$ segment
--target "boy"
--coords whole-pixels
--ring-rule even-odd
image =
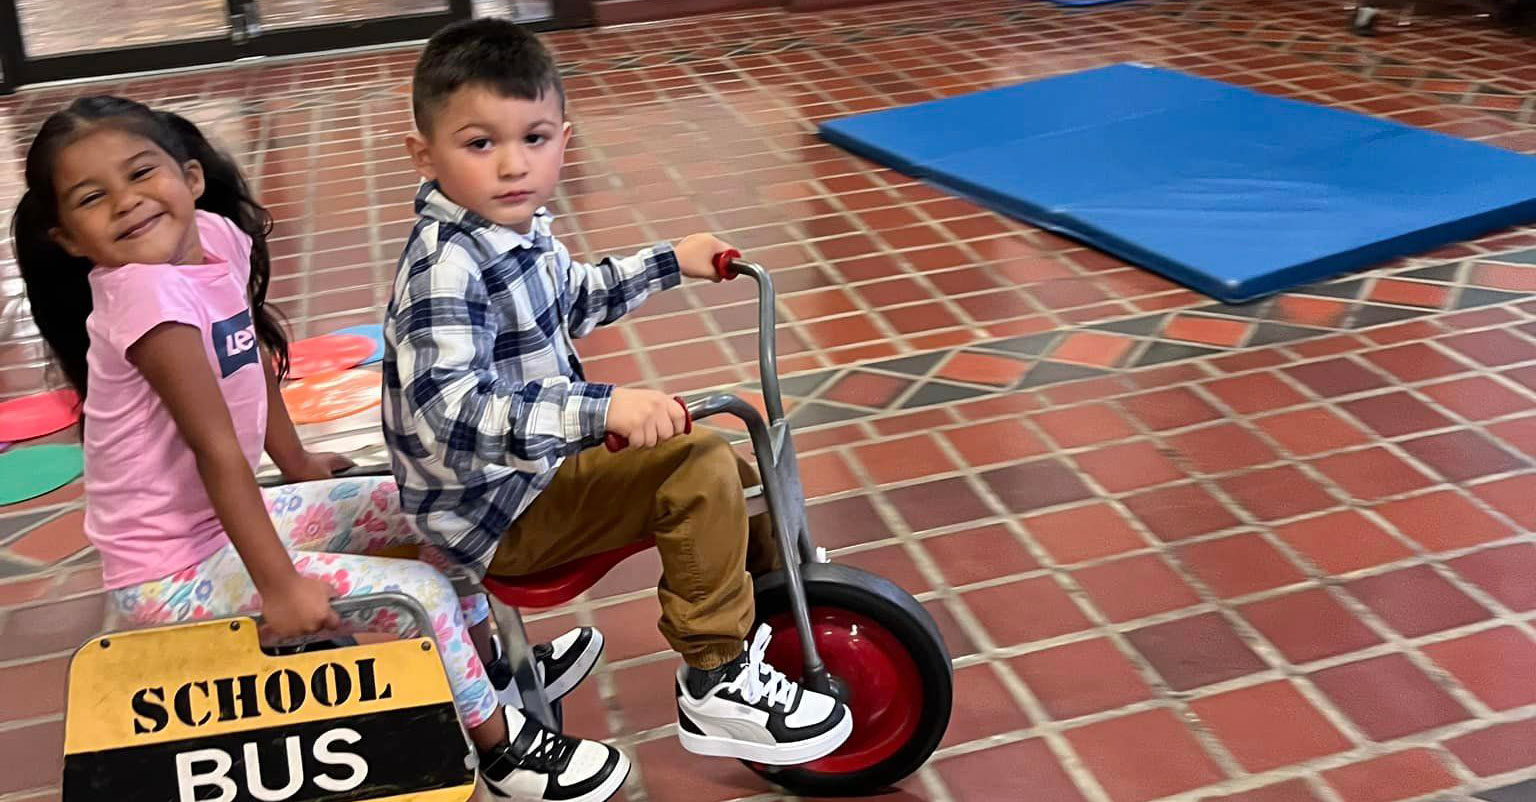
[[[586,382],[571,341],[634,310],[650,293],[677,285],[683,276],[714,280],[712,257],[729,246],[703,233],[590,266],[573,261],[551,231],[544,204],[553,196],[572,127],[565,121],[563,88],[553,58],[533,36],[506,20],[482,19],[450,26],[431,38],[414,72],[413,109],[417,131],[407,137],[408,151],[425,181],[415,200],[418,219],[402,257],[388,313],[384,370],[386,437],[405,506],[434,540],[474,574],[524,575],[653,536],[663,563],[660,630],[684,659],[675,683],[681,741],[690,751],[776,764],[807,762],[831,753],[845,741],[853,725],[846,707],[833,698],[801,688],[742,645],[755,613],[750,575],[773,567],[775,552],[765,520],[749,523],[741,488],[756,475],[718,436],[684,434],[684,410],[664,393]],[[551,734],[509,707],[510,742],[485,753],[481,773],[496,792],[525,799],[602,800],[620,784],[629,764],[610,747]],[[627,437],[632,447],[614,455],[599,447],[608,431]]]

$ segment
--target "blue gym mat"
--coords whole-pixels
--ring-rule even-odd
[[[1536,158],[1378,119],[1270,96],[1223,83],[1156,68],[1120,65],[823,123],[820,136],[832,143],[1042,227],[1072,236],[1226,302],[1241,302],[1536,219]]]

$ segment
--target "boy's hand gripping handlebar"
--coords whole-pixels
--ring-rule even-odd
[[[742,257],[741,252],[735,249],[730,249],[716,254],[712,260],[717,276],[722,280],[730,280],[736,278],[738,274],[734,267],[734,262]],[[618,452],[628,447],[629,442],[624,436],[614,433],[608,433],[605,438],[605,446],[611,452]],[[685,416],[684,435],[692,432],[693,415],[682,398],[675,396],[674,400],[683,408]]]
[[[605,445],[609,452],[619,452],[630,446],[627,438],[621,435],[610,432],[605,437]],[[685,402],[681,397],[674,397],[675,401],[682,407],[685,415],[683,434],[691,433],[693,421],[692,415]]]

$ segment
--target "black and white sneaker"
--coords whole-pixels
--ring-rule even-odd
[[[493,795],[524,802],[603,802],[615,794],[624,783],[630,771],[631,763],[623,753],[607,744],[564,736],[543,727],[517,710],[508,708],[506,712],[510,742],[480,756],[480,775]]]
[[[545,686],[545,693],[551,703],[559,700],[576,688],[592,671],[603,651],[604,639],[600,631],[592,627],[577,627],[548,643],[536,644],[532,648],[536,669]],[[498,638],[492,637],[495,659],[487,668],[487,674],[492,683],[501,704],[521,708],[522,702],[514,683],[511,665]]]
[[[708,674],[720,676],[713,684],[700,690],[698,678],[701,674],[685,666],[679,670],[676,687],[679,722],[679,737],[684,748],[696,754],[729,757],[770,765],[792,765],[813,761],[832,753],[844,743],[852,732],[852,717],[846,706],[831,696],[803,688],[763,660],[772,632],[766,624],[760,626],[748,651],[734,663]],[[696,675],[690,683],[690,671]]]

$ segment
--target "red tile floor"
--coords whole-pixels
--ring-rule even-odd
[[[1244,307],[1222,307],[1115,259],[990,213],[818,142],[815,121],[1133,58],[1536,153],[1536,66],[1531,43],[1468,18],[1430,18],[1372,41],[1347,35],[1340,4],[1308,1],[1128,4],[1079,14],[1016,0],[908,3],[821,14],[760,14],[558,35],[577,132],[559,211],[573,251],[595,253],[707,228],[722,232],[772,269],[784,294],[780,338],[817,537],[839,560],[880,571],[919,595],[940,623],[956,659],[958,697],[951,732],[932,762],[892,797],[952,802],[1023,799],[1134,802],[1166,798],[1341,802],[1536,798],[1536,401],[1536,230],[1506,232]],[[401,150],[412,51],[402,51],[111,83],[103,87],[189,112],[241,155],[278,219],[274,289],[301,336],[376,320],[406,227],[414,181]],[[56,797],[64,659],[104,622],[93,557],[80,536],[79,487],[0,512],[0,801]],[[624,564],[576,606],[535,620],[539,634],[595,622],[612,638],[606,665],[568,704],[573,731],[616,739],[639,757],[630,800],[774,799],[774,790],[732,762],[688,760],[670,735],[671,709],[656,692],[673,665],[653,627],[654,555]],[[685,287],[584,344],[596,377],[687,392],[753,382],[749,286]],[[12,267],[0,266],[0,395],[32,391],[48,380]],[[5,207],[16,196],[20,142],[75,89],[30,91],[0,102],[4,134],[15,145],[0,184]],[[309,439],[377,460],[376,419],[367,415],[305,431]]]

